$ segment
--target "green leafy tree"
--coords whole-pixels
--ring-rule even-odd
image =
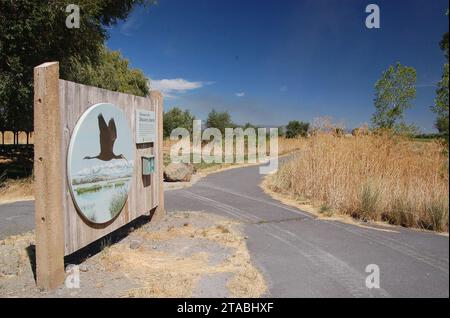
[[[394,131],[395,134],[404,136],[409,137],[414,137],[419,135],[422,134],[422,133],[419,127],[418,127],[414,124],[408,124],[401,122],[395,126]]]
[[[242,127],[243,130],[246,130],[244,129],[250,128],[257,129],[258,127],[254,125],[249,122],[245,123]]]
[[[64,79],[71,79],[74,63],[88,64],[93,65],[102,61],[102,50],[103,44],[107,37],[107,28],[122,20],[126,19],[134,6],[139,4],[146,5],[154,2],[150,0],[79,0],[75,3],[80,7],[80,28],[68,29],[65,22],[68,14],[65,10],[68,4],[74,3],[70,0],[50,0],[46,1],[24,0],[1,0],[0,6],[0,104],[5,108],[8,130],[16,131],[23,130],[30,132],[33,128],[33,71],[34,67],[44,62],[53,61],[60,61],[60,76]]]
[[[208,115],[206,122],[206,127],[211,128],[216,128],[220,130],[223,136],[225,133],[225,128],[235,128],[236,126],[232,121],[231,117],[228,111],[222,112],[217,112],[217,111],[213,109]]]
[[[163,124],[163,134],[165,138],[169,137],[172,131],[177,128],[184,128],[188,130],[192,135],[193,125],[193,120],[195,120],[194,114],[193,116],[188,109],[184,111],[177,107],[175,107],[164,113]]]
[[[436,113],[437,117],[435,125],[441,135],[443,135],[448,143],[449,137],[449,34],[447,31],[443,36],[443,37],[440,43],[440,47],[444,52],[447,61],[444,66],[443,74],[437,88],[436,92],[435,105],[431,107],[432,111]],[[448,16],[448,9],[447,14]]]
[[[440,43],[440,47],[444,52],[448,63],[449,60],[449,32],[444,33],[444,34]],[[447,8],[446,16],[448,17],[449,13],[449,11]]]
[[[438,117],[438,119],[436,121],[435,125],[441,135],[444,135],[448,142],[449,130],[449,120],[448,116],[446,117]]]
[[[413,67],[404,66],[398,63],[394,66],[391,66],[383,73],[381,78],[377,82],[375,86],[376,90],[376,97],[374,101],[376,110],[372,118],[372,123],[375,129],[394,129],[402,121],[405,110],[412,107],[411,100],[415,98],[416,94],[416,71]]]
[[[104,47],[100,48],[100,56],[98,61],[94,63],[88,62],[84,62],[74,59],[71,67],[71,71],[68,75],[69,80],[80,82],[84,84],[98,87],[110,90],[141,96],[147,96],[149,92],[148,80],[144,74],[139,69],[130,69],[128,60],[124,59],[119,51],[111,51]]]
[[[449,63],[444,64],[444,71],[441,80],[438,84],[438,87],[436,91],[435,105],[431,108],[437,115],[436,123],[435,125],[438,130],[442,134],[448,139],[449,129],[448,131],[449,123],[448,125],[449,117]]]
[[[306,122],[300,122],[296,120],[294,121],[290,121],[286,127],[286,129],[285,134],[286,138],[295,138],[299,136],[303,137],[307,136],[310,124]]]

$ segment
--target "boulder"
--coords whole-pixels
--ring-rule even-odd
[[[168,182],[189,182],[191,179],[192,175],[194,172],[194,167],[192,164],[180,163],[170,163],[164,170],[164,180]]]

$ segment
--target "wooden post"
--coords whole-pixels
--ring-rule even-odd
[[[62,143],[61,112],[59,102],[59,62],[39,64],[34,70],[34,124],[35,138],[34,147],[35,199],[36,265],[37,287],[45,289],[51,289],[57,287],[63,283],[65,278],[64,267],[63,201],[63,188],[62,161]]]
[[[160,220],[165,217],[164,198],[164,193],[163,172],[164,168],[163,159],[163,113],[164,115],[163,106],[163,98],[160,92],[152,92],[157,100],[157,114],[158,118],[157,135],[157,147],[156,147],[158,162],[158,180],[157,184],[158,188],[158,206],[156,209],[154,217],[156,221]]]

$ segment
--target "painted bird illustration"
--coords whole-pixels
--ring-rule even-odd
[[[123,159],[128,161],[123,154],[115,155],[113,150],[115,142],[117,138],[117,132],[115,122],[113,118],[110,119],[108,125],[107,125],[105,120],[101,112],[98,116],[98,122],[100,134],[100,153],[96,156],[92,156],[94,157],[88,156],[84,157],[84,159],[98,159],[104,161],[109,161],[115,159]]]

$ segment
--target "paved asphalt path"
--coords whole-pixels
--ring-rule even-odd
[[[268,297],[449,297],[449,238],[445,236],[400,228],[390,228],[389,233],[379,228],[352,225],[330,220],[317,219],[312,215],[282,204],[266,195],[258,186],[262,180],[257,166],[229,170],[207,176],[190,188],[166,191],[166,211],[202,211],[223,215],[243,223],[246,234],[248,247],[255,264],[263,273],[269,285]],[[0,238],[33,229],[33,202],[20,202],[14,204],[0,205]],[[366,278],[369,274],[364,271],[369,264],[376,264],[380,270],[380,289],[370,289],[366,287]]]
[[[449,237],[445,236],[400,228],[389,228],[393,232],[388,232],[375,228],[357,226],[329,220],[317,219],[312,215],[282,204],[266,195],[258,185],[263,181],[257,166],[229,170],[207,176],[190,188],[166,192],[166,211],[205,211],[226,216],[244,223],[248,247],[253,260],[264,275],[269,285],[268,297],[449,297]],[[380,289],[367,289],[366,278],[369,274],[364,271],[369,264],[377,264],[380,270]]]
[[[0,239],[3,239],[9,236],[26,232],[34,229],[34,201],[23,201],[19,202],[0,205]]]

